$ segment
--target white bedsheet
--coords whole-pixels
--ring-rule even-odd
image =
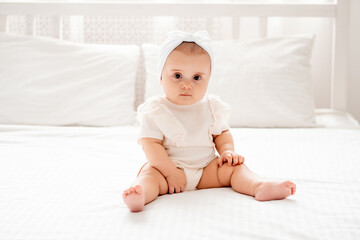
[[[174,239],[360,239],[360,129],[330,129],[326,128],[298,129],[232,129],[238,152],[245,157],[245,163],[258,174],[273,179],[290,179],[298,185],[296,195],[282,201],[258,202],[251,197],[235,193],[229,188],[212,189],[162,196],[145,207],[142,213],[130,213],[122,201],[122,191],[129,186],[134,179],[145,158],[140,146],[136,144],[138,128],[133,126],[109,128],[18,126],[0,125],[0,240],[53,240],[58,239],[65,240]]]

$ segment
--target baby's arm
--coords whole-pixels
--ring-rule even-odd
[[[150,165],[158,170],[166,179],[168,183],[169,189],[169,194],[176,193],[184,191],[187,184],[185,174],[183,170],[176,167],[169,157],[165,149],[162,144],[161,140],[153,138],[141,138],[141,144],[146,156],[148,161]]]
[[[244,157],[243,157],[239,155],[234,152],[234,144],[232,136],[230,132],[231,131],[225,130],[227,131],[223,131],[220,135],[215,136],[214,139],[215,146],[220,156],[218,160],[218,166],[222,166],[224,162],[228,162],[228,165],[235,165],[242,164],[244,161]]]

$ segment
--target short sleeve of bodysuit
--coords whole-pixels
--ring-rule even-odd
[[[141,116],[140,125],[140,129],[139,138],[153,138],[161,140],[163,140],[163,134],[158,127],[154,120],[151,116],[151,114],[146,113]]]
[[[212,114],[215,120],[213,125],[210,129],[210,133],[213,135],[220,135],[222,132],[230,129],[228,122],[230,117],[231,111],[231,109],[229,105],[221,100],[219,97],[213,95],[209,95],[208,98],[210,103],[211,109]]]

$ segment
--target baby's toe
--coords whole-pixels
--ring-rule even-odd
[[[130,188],[124,191],[123,195],[124,197],[135,191],[133,187],[130,187]]]
[[[134,190],[135,192],[140,194],[141,192],[142,194],[142,187],[140,185],[136,185],[134,188]]]
[[[290,181],[286,181],[285,183],[287,188],[289,188],[291,192],[291,195],[294,195],[296,191],[296,184]]]

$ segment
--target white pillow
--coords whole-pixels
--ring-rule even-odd
[[[24,36],[5,33],[0,33],[0,124],[65,125],[112,126],[134,123],[135,76],[139,57],[139,47],[135,45],[120,46],[114,45],[101,45],[77,44],[49,38]]]
[[[310,59],[314,36],[297,36],[295,37],[269,38],[249,41],[230,40],[226,41],[213,41],[212,46],[215,58],[215,64],[212,79],[209,85],[209,92],[219,96],[232,107],[232,113],[229,123],[231,127],[311,127],[316,126],[314,110],[315,108],[312,88]],[[156,77],[154,65],[154,56],[159,50],[159,46],[146,44],[142,46],[144,52],[147,75],[146,84],[146,97],[160,93],[155,91],[153,86],[157,85],[156,91],[161,91],[160,83]]]

